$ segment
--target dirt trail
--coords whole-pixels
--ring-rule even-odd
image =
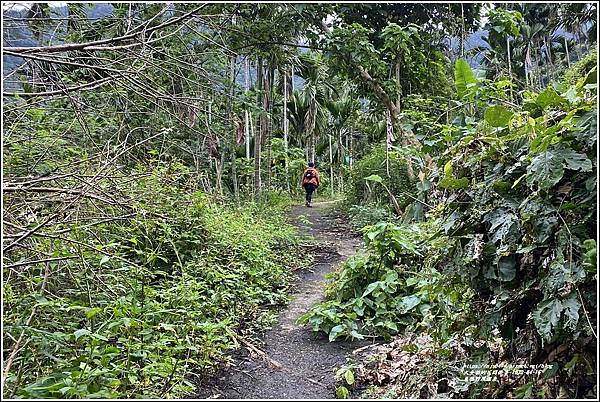
[[[215,383],[199,392],[199,398],[261,399],[268,398],[286,399],[299,398],[335,398],[334,369],[346,362],[346,356],[361,345],[355,342],[340,342],[330,343],[324,334],[313,334],[310,328],[296,326],[295,321],[315,303],[322,299],[326,273],[333,271],[336,265],[354,253],[361,246],[361,241],[344,226],[341,220],[328,212],[333,203],[314,203],[313,209],[302,206],[294,207],[291,212],[292,223],[299,227],[301,233],[309,238],[314,236],[317,246],[314,253],[315,262],[311,269],[299,272],[293,288],[292,301],[280,314],[278,323],[263,336],[264,345],[258,345],[267,355],[268,359],[253,358],[244,353],[236,357],[236,366],[227,369]]]

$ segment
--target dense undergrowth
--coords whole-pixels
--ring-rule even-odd
[[[344,368],[358,371],[357,384],[383,386],[382,391],[372,390],[370,394],[389,397],[558,397],[588,397],[595,394],[597,325],[596,209],[597,101],[596,68],[585,59],[560,83],[554,83],[538,93],[525,91],[518,106],[505,89],[510,83],[478,79],[465,61],[457,61],[455,72],[459,111],[453,121],[416,132],[425,145],[417,156],[424,160],[426,151],[436,156],[432,165],[422,164],[417,188],[427,212],[420,220],[408,209],[403,216],[364,227],[365,253],[348,260],[330,277],[328,300],[313,307],[300,321],[329,334],[329,339],[382,336],[398,345]],[[487,380],[468,380],[467,364],[501,365],[512,364],[544,364],[544,369],[532,375],[494,374]],[[381,215],[363,213],[370,207],[357,205],[349,211],[366,223],[389,215],[389,206],[380,207]],[[343,380],[338,396],[348,396],[347,387],[356,386],[354,375],[351,382]],[[427,345],[420,345],[411,334],[429,336]],[[380,181],[390,180],[380,166]],[[398,364],[398,353],[407,361]],[[366,367],[381,362],[369,371]],[[428,116],[417,110],[414,115]],[[407,364],[412,359],[422,363]]]
[[[52,253],[48,261],[31,265],[27,248],[5,256],[4,315],[5,347],[12,347],[20,336],[29,341],[20,344],[7,380],[4,396],[33,398],[132,397],[177,397],[193,391],[192,374],[203,376],[213,367],[227,360],[227,352],[237,347],[236,333],[257,330],[269,306],[284,304],[292,267],[297,266],[295,230],[284,222],[285,199],[274,195],[262,204],[246,203],[240,206],[217,203],[196,189],[193,173],[179,163],[154,160],[151,172],[141,168],[129,172],[137,180],[119,181],[119,190],[132,200],[126,219],[112,219],[87,225],[94,203],[77,204],[82,221],[62,224],[52,235],[36,236],[27,240],[29,247]],[[41,208],[48,205],[48,200],[38,200]]]

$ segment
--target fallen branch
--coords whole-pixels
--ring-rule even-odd
[[[78,258],[77,256],[66,256],[64,257],[57,257],[45,259],[29,261],[26,261],[14,264],[8,265],[4,265],[5,270],[6,269],[10,269],[22,266],[28,265],[32,265],[42,263],[46,263],[55,261],[59,261],[71,259]]]
[[[75,189],[68,189],[48,187],[3,187],[2,190],[4,192],[38,192],[61,193],[80,195],[88,198],[92,198],[106,203],[111,205],[115,205],[115,201],[107,199],[92,193],[87,193],[83,191]],[[131,209],[131,206],[122,203],[118,203],[119,205],[127,207]]]
[[[161,29],[179,22],[188,18],[208,4],[205,4],[177,18],[172,19],[154,27],[131,33],[131,34],[95,41],[80,43],[73,43],[49,46],[33,47],[6,47],[2,50],[7,50],[14,53],[34,53],[38,52],[51,53],[79,50],[106,50],[106,47],[99,46],[132,39],[141,34],[147,35],[159,29]]]
[[[65,94],[69,92],[78,91],[84,89],[89,90],[97,88],[104,85],[109,82],[116,77],[110,76],[93,82],[71,87],[64,88],[59,90],[40,92],[3,92],[2,95],[16,97],[16,96],[23,97],[48,96],[57,95],[61,95]]]

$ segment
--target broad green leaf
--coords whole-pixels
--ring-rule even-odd
[[[354,339],[360,339],[360,340],[364,339],[364,336],[355,330],[353,330],[350,332],[350,336]]]
[[[92,318],[103,309],[96,307],[89,310],[86,316],[87,319],[91,319]]]
[[[523,385],[516,388],[515,393],[515,397],[521,399],[531,398],[533,391],[533,385],[532,383],[528,383]]]
[[[382,183],[383,181],[383,179],[378,175],[373,175],[366,177],[365,180],[370,181],[379,182],[377,183]]]
[[[518,231],[518,224],[519,220],[515,214],[506,208],[499,208],[493,210],[484,216],[484,221],[490,223],[489,233],[491,234],[490,239],[492,242],[506,244],[513,241]]]
[[[344,330],[344,325],[341,325],[341,324],[332,328],[329,334],[329,342],[333,342],[336,339],[341,335],[343,334]]]
[[[468,187],[469,181],[468,183],[468,179],[464,177],[460,179],[455,179],[451,177],[445,177],[439,182],[439,186],[443,188],[452,189],[460,189]]]
[[[90,334],[90,336],[96,339],[98,339],[104,341],[108,341],[108,338],[107,338],[102,335],[95,333],[94,334]]]
[[[576,87],[572,86],[564,93],[560,95],[570,103],[573,104],[577,103],[580,99],[577,95]]]
[[[77,330],[73,333],[75,337],[75,338],[77,341],[80,337],[91,334],[91,331],[85,328],[84,328]]]
[[[468,92],[469,85],[477,83],[477,80],[468,62],[464,59],[458,59],[455,64],[454,72],[455,76],[455,84],[459,98],[463,98]]]
[[[573,330],[575,329],[579,320],[579,310],[581,305],[574,291],[570,296],[562,301],[562,303],[564,310],[564,315],[566,320],[564,326]]]
[[[388,320],[389,321],[385,321],[383,324],[384,327],[390,329],[395,332],[399,331],[398,330],[397,324],[393,322]]]
[[[556,90],[550,87],[548,87],[538,95],[535,101],[537,105],[544,109],[548,107],[552,107],[559,106],[566,104],[567,102],[563,97],[558,94]]]
[[[415,308],[421,301],[420,297],[419,297],[415,295],[408,295],[410,296],[405,296],[400,299],[397,304],[397,307],[400,313],[403,314]]]
[[[347,384],[349,385],[353,385],[355,381],[354,376],[351,370],[347,369],[344,374],[344,378]]]
[[[596,66],[591,70],[589,71],[585,78],[585,84],[596,84],[597,82],[597,66]]]
[[[551,367],[545,370],[543,374],[544,378],[544,379],[548,379],[554,377],[558,371],[559,367],[559,365],[558,364],[554,362]]]
[[[453,172],[452,160],[451,162],[451,160],[447,162],[446,163],[444,166],[444,172],[445,176],[451,176]]]
[[[592,163],[585,154],[580,154],[569,148],[560,148],[560,154],[566,165],[565,168],[572,170],[580,170],[583,172],[590,172],[592,169]]]
[[[535,157],[527,168],[528,175],[527,178],[527,182],[530,187],[536,182],[540,188],[546,190],[550,188],[560,181],[564,174],[563,163],[562,159],[555,151],[548,149]]]
[[[514,279],[516,275],[516,259],[514,254],[508,256],[504,256],[499,259],[498,264],[498,271],[499,275],[498,276],[501,281],[510,281]]]
[[[551,299],[540,303],[534,312],[533,316],[535,325],[538,331],[544,340],[549,341],[552,337],[553,331],[558,325],[563,307],[561,301],[557,299]]]
[[[104,255],[101,259],[99,264],[102,265],[109,261],[110,259],[110,257],[106,255]]]
[[[583,251],[584,249],[583,258],[583,268],[589,272],[596,272],[596,260],[597,254],[596,241],[593,239],[586,239],[583,243]]]
[[[489,125],[493,127],[507,127],[509,122],[513,115],[513,113],[505,107],[501,105],[495,105],[487,108],[484,114],[484,118]]]
[[[566,369],[569,376],[570,377],[571,376],[573,371],[577,365],[581,360],[581,355],[577,352],[570,361],[565,364],[565,369]]]
[[[336,389],[336,397],[340,399],[347,399],[349,396],[349,392],[347,388],[343,386],[341,386]]]
[[[368,295],[372,292],[379,286],[381,285],[381,282],[377,281],[370,284],[369,284],[362,295],[363,298]]]
[[[597,112],[595,108],[587,112],[582,115],[575,118],[575,126],[577,127],[577,131],[574,134],[578,141],[591,147],[596,143],[597,139]]]

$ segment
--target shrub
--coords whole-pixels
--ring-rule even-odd
[[[5,333],[4,346],[11,348],[21,332],[30,341],[22,347],[7,378],[4,395],[30,398],[161,397],[180,397],[194,388],[185,376],[193,369],[203,373],[227,359],[227,352],[236,347],[235,335],[265,314],[266,307],[284,303],[292,266],[298,266],[295,230],[284,222],[281,197],[273,196],[260,205],[249,203],[238,207],[218,205],[203,193],[193,190],[193,173],[173,160],[170,164],[157,161],[151,174],[116,185],[134,200],[129,219],[110,220],[89,228],[76,222],[63,225],[64,235],[48,238],[40,237],[30,244],[40,250],[52,250],[53,257],[65,257],[64,261],[50,262],[47,284],[41,285],[45,267],[33,264],[10,269],[19,273],[4,280],[3,319]],[[22,252],[9,254],[5,259],[7,265],[18,263],[20,258],[32,259]],[[32,292],[32,283],[45,290]],[[31,321],[25,323],[33,310]]]
[[[404,208],[413,201],[406,193],[413,195],[415,191],[415,181],[409,177],[408,171],[405,159],[396,151],[389,151],[389,178],[387,174],[386,159],[386,152],[383,146],[376,144],[363,158],[356,162],[351,173],[346,197],[349,204],[357,204],[378,203],[390,201],[387,191],[381,186],[376,184],[367,184],[364,178],[374,175],[381,176],[392,193],[396,198],[401,208]]]

